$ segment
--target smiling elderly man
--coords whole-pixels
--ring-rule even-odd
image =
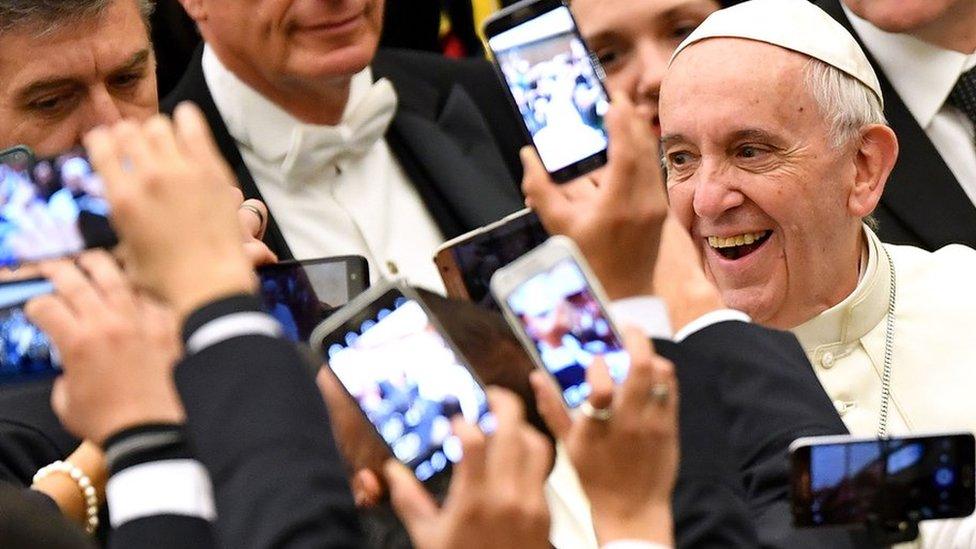
[[[899,151],[895,135],[885,122],[877,77],[853,37],[822,11],[804,0],[754,0],[713,14],[678,48],[662,86],[660,113],[669,192],[673,208],[702,249],[706,273],[720,289],[727,305],[748,313],[758,323],[795,332],[850,432],[860,435],[942,430],[976,430],[976,404],[972,398],[975,342],[966,331],[976,307],[976,291],[970,281],[976,269],[976,252],[956,244],[932,253],[911,247],[882,244],[866,222],[878,203]],[[950,527],[925,542],[943,546],[965,533]],[[902,151],[911,160],[912,150]]]

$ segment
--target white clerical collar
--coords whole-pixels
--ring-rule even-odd
[[[922,128],[926,128],[945,103],[949,94],[961,75],[976,64],[976,52],[969,55],[940,48],[907,34],[886,32],[854,14],[841,2],[842,6],[852,25],[891,83],[897,93]]]
[[[890,279],[887,255],[881,250],[883,245],[871,229],[864,225],[866,263],[862,262],[862,274],[856,287],[850,295],[838,304],[792,330],[804,348],[809,351],[823,345],[854,342],[864,336],[878,325],[887,313]]]
[[[295,149],[317,141],[335,141],[327,134],[344,132],[343,126],[364,100],[368,100],[374,87],[371,70],[368,66],[352,77],[349,98],[344,110],[342,121],[338,126],[328,126],[305,124],[243,82],[222,63],[209,45],[205,45],[202,62],[206,82],[230,135],[244,148],[248,149],[264,161],[274,163],[284,162],[289,153],[296,154]],[[387,126],[396,107],[396,96],[388,82],[383,80],[375,85],[388,87],[385,110],[389,112],[389,116],[384,118]]]

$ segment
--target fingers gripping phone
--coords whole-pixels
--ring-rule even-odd
[[[421,481],[429,481],[461,459],[461,442],[452,434],[451,418],[459,414],[468,422],[479,425],[486,432],[492,431],[492,421],[484,389],[435,317],[413,289],[398,283],[383,282],[360,296],[315,329],[310,341],[312,348],[320,353],[329,368],[397,459],[410,468]]]
[[[45,279],[34,278],[30,279],[4,282],[0,283],[0,362],[0,386],[15,383],[46,379],[56,376],[61,372],[60,361],[55,350],[46,336],[40,329],[27,320],[24,310],[25,303],[35,297],[53,292],[53,285]]]
[[[626,376],[630,363],[619,333],[612,323],[604,305],[603,291],[573,241],[557,235],[510,265],[496,272],[491,281],[491,290],[507,319],[538,365],[553,376],[561,388],[564,400],[569,408],[576,408],[589,396],[590,388],[586,380],[586,371],[598,355],[603,357],[615,382],[620,384]]]
[[[71,255],[88,248],[113,246],[118,242],[109,222],[109,205],[105,197],[102,182],[82,152],[71,152],[53,158],[41,159],[29,164],[0,164],[0,266]]]
[[[314,328],[322,321],[369,287],[368,262],[363,256],[339,256],[301,261],[287,261],[261,267],[257,271],[260,282],[260,296],[266,310],[280,322],[288,339],[297,342],[307,342]]]
[[[499,310],[490,293],[490,280],[494,273],[546,241],[549,236],[535,212],[525,209],[510,215],[496,222],[465,234],[443,244],[437,251],[434,259],[449,296],[472,301],[484,307]]]
[[[792,480],[792,502],[794,521],[797,526],[816,526],[870,524],[875,523],[883,527],[909,521],[963,517],[972,514],[976,505],[974,488],[974,438],[971,433],[894,437],[888,439],[858,438],[847,436],[802,438],[791,444]]]
[[[509,92],[511,102],[518,112],[526,132],[534,144],[546,169],[555,181],[566,182],[606,164],[608,139],[603,118],[609,107],[609,98],[602,83],[603,71],[596,59],[586,47],[568,7],[561,0],[525,0],[500,11],[487,20],[484,28],[497,70]]]

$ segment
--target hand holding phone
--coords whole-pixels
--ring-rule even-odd
[[[673,364],[655,354],[647,338],[638,329],[624,332],[626,351],[630,358],[630,374],[620,387],[615,385],[604,363],[599,360],[587,370],[587,380],[592,389],[586,400],[593,409],[606,411],[610,416],[602,420],[584,415],[571,417],[550,378],[541,372],[534,372],[531,379],[539,409],[549,428],[563,444],[590,501],[597,535],[603,543],[616,539],[639,539],[655,542],[668,547],[673,546],[670,505],[678,464],[677,388]]]
[[[607,127],[614,142],[606,168],[601,173],[599,186],[583,178],[571,184],[590,188],[590,193],[565,193],[548,175],[536,156],[526,149],[521,152],[525,170],[523,187],[528,203],[537,213],[549,234],[569,236],[579,247],[612,299],[653,294],[653,278],[664,222],[668,212],[668,200],[659,162],[657,145],[646,115],[624,96],[617,97],[607,116]]]
[[[566,182],[606,164],[608,139],[603,118],[609,106],[609,98],[602,84],[603,70],[583,41],[569,8],[559,0],[525,0],[500,11],[490,17],[485,24],[485,32],[498,72],[510,93],[510,98],[522,121],[524,129],[536,147],[546,169],[555,181]]]

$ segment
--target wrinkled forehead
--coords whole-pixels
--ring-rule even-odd
[[[794,119],[798,110],[814,106],[813,98],[805,85],[804,69],[811,58],[767,43],[738,38],[711,38],[691,45],[679,54],[669,68],[662,83],[660,103],[662,130],[668,132],[667,123],[673,123],[684,114],[697,113],[698,117],[705,117],[716,113],[735,118],[737,114],[755,116],[766,114],[775,118]]]

